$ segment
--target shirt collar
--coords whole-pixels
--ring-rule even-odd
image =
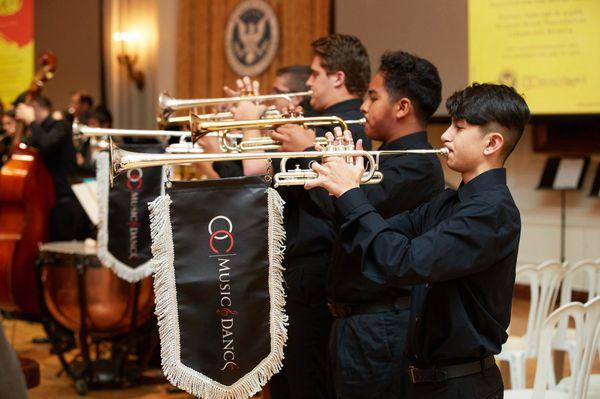
[[[334,104],[327,108],[321,113],[324,115],[335,115],[339,113],[342,113],[350,111],[354,111],[359,110],[363,100],[356,98],[358,99],[353,99],[347,100]]]
[[[458,195],[460,200],[463,201],[479,192],[487,190],[498,184],[506,185],[506,168],[495,168],[482,173],[474,178],[466,184],[461,183],[458,189]]]
[[[401,137],[395,140],[381,144],[380,150],[413,149],[423,149],[431,147],[428,142],[427,135],[426,131],[419,131]]]

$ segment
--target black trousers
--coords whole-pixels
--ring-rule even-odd
[[[272,377],[270,384],[270,391],[273,399],[327,399],[329,395],[327,365],[327,349],[331,325],[333,320],[328,310],[325,291],[327,265],[318,264],[295,266],[287,270],[286,277],[287,294],[286,303],[286,310],[289,317],[288,338],[283,362],[284,366],[282,372]]]
[[[338,319],[334,322],[330,342],[330,365],[336,399],[351,399],[384,398],[389,399],[404,398],[407,379],[407,365],[403,356],[409,320],[410,310],[354,315],[346,318]]]
[[[417,384],[409,383],[408,390],[408,398],[421,399],[435,398],[438,399],[502,399],[504,390],[501,374],[497,366],[495,365],[481,373],[473,374],[468,376],[450,379],[441,383],[419,383]]]

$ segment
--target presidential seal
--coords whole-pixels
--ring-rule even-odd
[[[276,14],[270,5],[265,0],[247,0],[239,3],[229,17],[225,33],[224,45],[227,60],[229,65],[238,75],[256,76],[268,68],[274,58],[279,42],[279,26]]]

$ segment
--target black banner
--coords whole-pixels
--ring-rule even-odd
[[[155,291],[160,328],[163,371],[172,383],[194,395],[204,398],[247,398],[257,391],[280,368],[286,336],[281,265],[284,235],[281,217],[283,204],[276,193],[259,177],[242,177],[194,182],[174,182],[165,195],[150,205],[151,212],[154,261],[156,266]]]
[[[161,188],[163,177],[162,167],[155,167],[129,170],[115,178],[113,187],[109,187],[107,179],[108,169],[108,160],[105,156],[98,159],[98,175],[100,203],[100,222],[98,238],[99,244],[99,257],[103,264],[113,269],[117,275],[130,282],[136,282],[150,275],[152,271],[150,261],[152,257],[149,217],[147,204],[157,198],[161,193]],[[164,151],[164,147],[159,144],[126,144],[121,147],[128,151],[151,153],[160,153]]]

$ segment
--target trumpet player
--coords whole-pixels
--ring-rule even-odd
[[[302,195],[302,189],[297,187],[279,190],[286,202],[285,227],[286,231],[285,276],[287,288],[287,311],[290,321],[283,371],[271,379],[271,392],[274,399],[295,398],[327,398],[329,394],[327,371],[327,348],[332,318],[326,306],[326,278],[334,234],[330,221],[310,214],[300,207],[297,196]],[[319,39],[312,43],[314,56],[310,69],[311,73],[305,84],[314,92],[309,103],[319,115],[336,116],[346,119],[362,119],[360,109],[361,99],[366,91],[370,74],[369,60],[365,47],[356,37],[336,34]],[[325,129],[305,129],[296,125],[285,125],[270,134],[272,138],[282,143],[281,151],[302,151],[314,148],[315,136],[324,136]],[[249,102],[239,103],[234,113],[238,119],[256,119],[261,110],[258,106]],[[270,173],[264,160],[244,161],[244,175]],[[351,129],[355,135],[369,143],[362,126],[353,125]],[[246,133],[258,136],[261,132]],[[273,169],[279,166],[274,161]]]
[[[503,397],[502,379],[494,358],[507,338],[506,330],[510,322],[512,297],[520,232],[520,216],[506,183],[505,161],[518,143],[529,117],[529,109],[523,98],[507,85],[475,84],[451,95],[445,105],[453,121],[441,138],[449,152],[447,163],[450,168],[462,174],[462,182],[458,190],[447,190],[414,210],[387,219],[373,207],[358,186],[363,168],[361,158],[350,164],[332,158],[322,165],[312,164],[318,179],[306,184],[306,188],[323,187],[337,198],[336,207],[341,224],[340,234],[342,247],[360,261],[362,274],[373,283],[393,287],[420,284],[426,284],[413,304],[413,317],[405,351],[410,362],[408,392],[408,398],[484,398]]]
[[[320,189],[305,191],[305,200],[300,202],[310,213],[333,219],[336,238],[334,242],[327,283],[328,306],[335,320],[331,334],[329,350],[329,360],[336,397],[345,399],[373,397],[404,398],[407,376],[407,366],[403,358],[410,313],[411,293],[410,287],[378,284],[362,276],[360,259],[355,257],[341,245],[341,225],[335,217],[332,198]],[[366,119],[365,129],[368,137],[382,142],[381,150],[431,149],[426,132],[428,120],[439,106],[441,99],[441,82],[436,67],[428,61],[402,51],[383,53],[378,71],[370,82],[361,110]],[[360,186],[360,190],[372,206],[387,217],[412,209],[429,200],[444,188],[443,172],[439,161],[435,155],[419,156],[407,155],[382,159],[379,169],[384,175],[381,184]],[[341,137],[341,129],[336,128],[336,133]]]

